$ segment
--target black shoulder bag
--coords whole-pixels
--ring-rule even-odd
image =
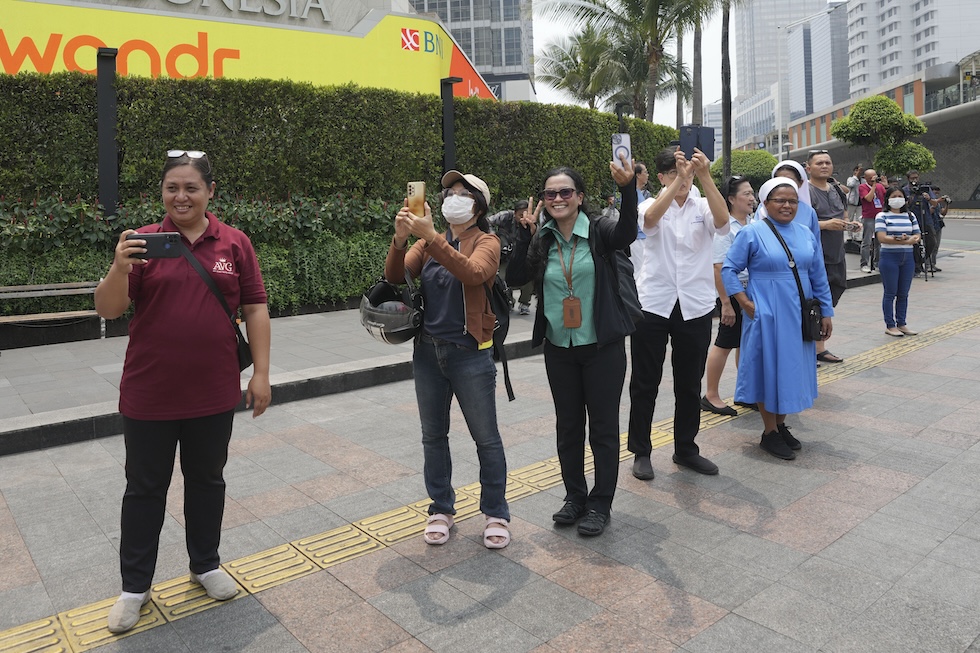
[[[822,310],[818,299],[805,299],[801,281],[795,261],[789,248],[771,221],[767,217],[765,221],[782,246],[789,260],[789,265],[794,275],[798,290],[802,313],[802,335],[804,341],[819,341],[823,340],[821,333]]]
[[[240,372],[252,365],[253,361],[249,345],[245,339],[240,328],[223,295],[214,280],[205,270],[201,264],[181,240],[180,243],[182,256],[189,262],[218,300],[223,308],[231,323],[237,335],[238,346],[237,350]]]

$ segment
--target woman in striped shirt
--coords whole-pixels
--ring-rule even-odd
[[[907,327],[906,320],[909,292],[915,267],[913,249],[922,237],[916,218],[908,212],[907,199],[902,189],[893,185],[886,192],[886,200],[889,210],[878,213],[875,219],[875,234],[881,246],[879,269],[884,290],[882,304],[884,319],[886,327],[885,333],[891,336],[900,337],[918,333]]]

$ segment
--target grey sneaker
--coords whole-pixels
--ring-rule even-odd
[[[113,633],[121,633],[126,632],[134,627],[139,620],[142,607],[150,600],[150,591],[144,593],[142,598],[138,597],[120,597],[112,607],[108,615],[107,624],[108,630]]]
[[[192,581],[202,585],[207,592],[208,596],[216,600],[222,601],[230,599],[237,595],[239,590],[238,586],[235,582],[224,570],[220,568],[198,575],[193,573],[189,574]]]
[[[530,304],[526,304],[522,303],[520,304],[519,305],[519,315],[523,315],[522,316],[530,314],[529,305]]]

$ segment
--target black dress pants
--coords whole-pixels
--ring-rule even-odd
[[[643,319],[631,337],[631,354],[632,372],[630,384],[631,405],[629,422],[628,449],[638,456],[649,456],[651,452],[651,427],[669,339],[672,347],[671,362],[673,373],[675,402],[674,421],[674,437],[675,455],[684,458],[699,454],[699,449],[694,440],[699,430],[701,385],[712,328],[711,312],[690,320],[684,320],[678,302],[667,319],[644,311]]]
[[[566,494],[565,500],[609,515],[618,479],[620,440],[619,411],[626,369],[625,338],[601,347],[593,344],[574,347],[560,347],[546,341],[544,351],[545,364],[556,412],[557,447]],[[592,492],[588,491],[585,474],[586,414],[589,422],[589,441],[595,460],[595,482]]]
[[[120,558],[123,591],[140,593],[150,589],[157,559],[160,535],[165,515],[167,494],[173,473],[176,447],[180,444],[181,469],[184,479],[184,508],[186,543],[192,572],[199,574],[218,568],[220,561],[218,550],[225,498],[223,471],[227,459],[234,414],[233,410],[225,413],[186,420],[156,421],[135,420],[124,416],[127,485],[122,504]]]

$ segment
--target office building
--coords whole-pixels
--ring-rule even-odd
[[[419,13],[436,16],[446,25],[460,48],[464,51],[498,98],[505,100],[531,100],[535,98],[533,86],[533,33],[531,9],[531,0],[410,0],[412,6]]]
[[[795,120],[812,113],[826,109],[849,98],[848,67],[848,25],[846,9],[839,2],[829,4],[827,9],[793,26],[786,28],[787,64],[791,72],[788,82],[789,98],[789,120]]]
[[[703,106],[703,122],[704,126],[711,127],[715,130],[714,141],[714,155],[712,160],[716,160],[720,157],[722,148],[722,106],[720,100],[713,103],[709,104]]]

